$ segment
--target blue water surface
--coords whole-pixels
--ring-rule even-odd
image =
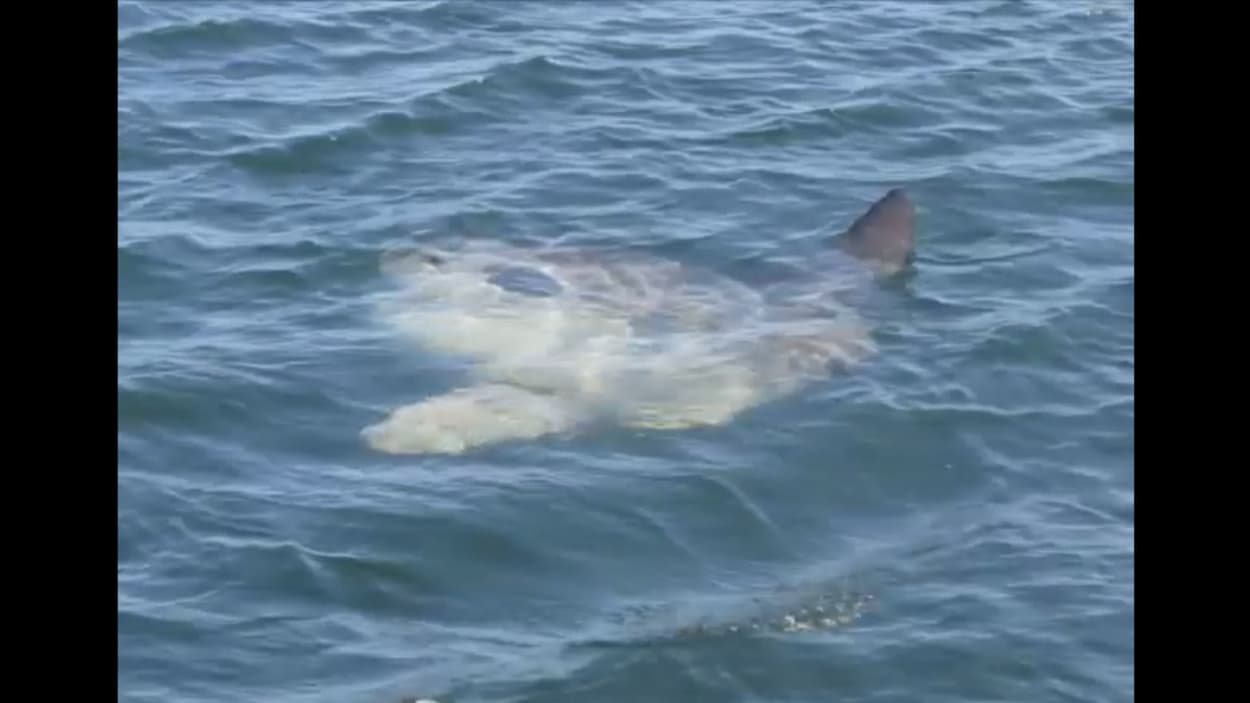
[[[118,700],[372,703],[424,696],[443,701],[1129,701],[1133,699],[1134,371],[1133,7],[1127,1],[569,2],[119,2],[118,7]],[[389,456],[368,449],[358,432],[393,409],[462,383],[457,366],[414,347],[379,322],[369,301],[388,285],[378,266],[384,250],[451,236],[633,249],[724,272],[749,271],[816,247],[892,186],[906,187],[919,212],[915,275],[882,293],[876,355],[862,366],[716,427],[674,432],[611,429],[489,447],[456,456]],[[754,628],[819,605],[847,616],[836,625],[797,633]]]

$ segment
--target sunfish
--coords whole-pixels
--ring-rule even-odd
[[[469,382],[455,390],[400,407],[360,433],[369,447],[390,454],[452,454],[503,442],[572,434],[596,426],[671,430],[727,424],[744,411],[792,393],[840,368],[850,368],[875,351],[868,324],[840,295],[848,281],[895,276],[911,264],[915,245],[915,209],[903,189],[892,189],[843,231],[829,239],[823,255],[808,262],[821,266],[775,283],[754,286],[717,272],[643,254],[556,247],[529,248],[496,242],[471,241],[383,257],[383,270],[399,285],[378,307],[383,319],[429,352],[451,355],[467,363]]]

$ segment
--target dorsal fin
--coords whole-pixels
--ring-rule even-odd
[[[896,188],[889,191],[854,222],[838,239],[839,245],[853,256],[883,266],[887,273],[894,273],[906,265],[911,259],[915,244],[915,208],[902,189]]]

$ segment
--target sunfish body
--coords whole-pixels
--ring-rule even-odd
[[[849,281],[894,275],[909,263],[914,247],[914,208],[904,193],[896,188],[885,195],[834,240],[821,267],[770,285],[751,286],[729,277],[652,256],[557,248],[526,248],[494,242],[463,242],[457,246],[386,257],[382,267],[399,285],[380,307],[384,319],[425,349],[467,361],[472,382],[453,391],[398,408],[361,434],[372,449],[393,454],[455,453],[490,444],[572,432],[595,424],[654,429],[677,429],[726,424],[743,411],[791,393],[840,367],[849,367],[875,351],[867,324],[839,295]]]

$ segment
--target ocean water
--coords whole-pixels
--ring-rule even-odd
[[[121,2],[118,6],[118,701],[392,702],[425,696],[440,701],[1128,701],[1134,698],[1134,479],[1133,8],[1126,0],[767,2]],[[388,286],[380,264],[385,251],[451,237],[513,244],[621,247],[736,276],[802,254],[896,185],[907,189],[919,213],[915,274],[878,292],[877,353],[863,364],[713,427],[672,431],[613,428],[494,445],[455,455],[390,455],[371,450],[359,433],[393,409],[460,385],[463,369],[380,325],[372,300]]]

